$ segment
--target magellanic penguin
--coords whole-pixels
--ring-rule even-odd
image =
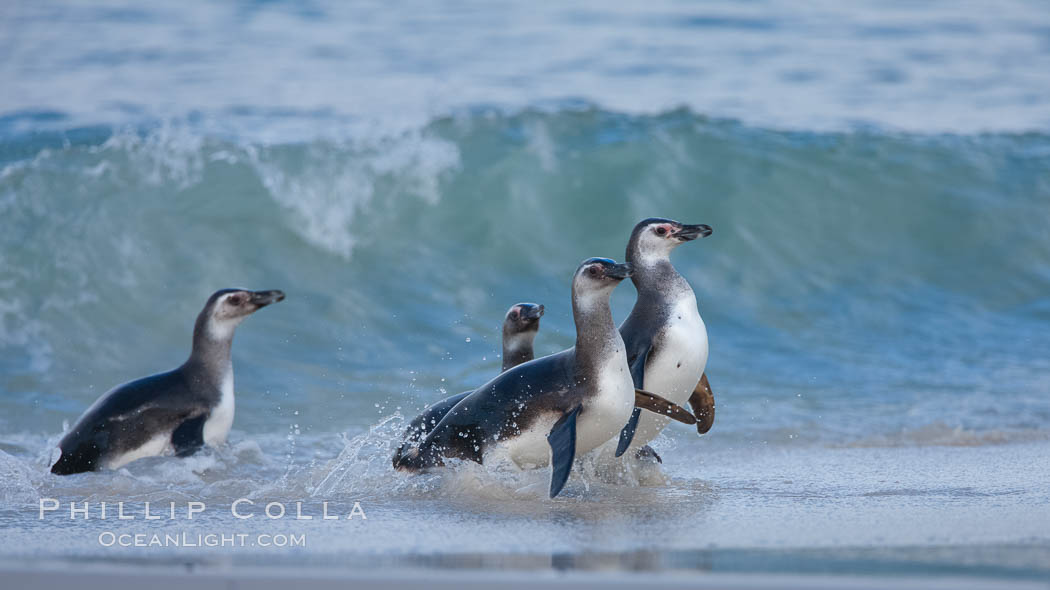
[[[539,328],[540,319],[544,313],[544,305],[532,303],[519,303],[512,306],[506,313],[502,328],[502,365],[501,372],[528,361],[534,360],[533,343]],[[396,467],[404,450],[418,443],[456,404],[475,390],[469,390],[446,398],[424,409],[422,413],[410,422],[403,436],[403,443],[394,454],[393,461]]]
[[[539,328],[540,319],[544,313],[544,305],[532,303],[517,303],[507,311],[502,328],[502,362],[501,371],[505,371],[518,365],[534,359],[534,341]]]
[[[223,289],[210,296],[195,322],[191,355],[186,362],[174,370],[136,380],[116,387],[99,398],[80,418],[60,442],[61,456],[51,469],[52,473],[62,475],[105,469],[115,469],[140,458],[173,452],[178,456],[189,456],[204,445],[217,446],[225,442],[234,418],[234,387],[231,347],[235,329],[246,317],[261,308],[284,299],[282,291],[250,291],[239,289]]]
[[[492,452],[506,456],[521,468],[552,466],[549,495],[554,498],[564,486],[576,455],[586,453],[617,435],[637,403],[661,412],[691,414],[658,398],[635,390],[629,371],[623,342],[613,322],[609,304],[610,295],[615,286],[630,275],[630,265],[593,257],[583,262],[574,275],[572,285],[572,306],[577,332],[576,347],[522,364],[502,373],[467,396],[452,408],[418,446],[406,449],[394,466],[401,470],[419,470],[444,464],[444,458],[466,459],[482,463]]]
[[[711,235],[712,229],[707,225],[686,225],[669,219],[651,218],[640,222],[634,227],[627,246],[626,259],[633,267],[632,280],[638,293],[635,305],[619,330],[625,343],[634,386],[661,396],[675,404],[690,403],[697,421],[697,429],[700,434],[706,433],[712,426],[714,418],[714,399],[705,374],[708,351],[708,341],[706,327],[699,313],[695,293],[687,281],[676,270],[669,258],[671,251],[683,243]],[[655,438],[669,422],[665,416],[641,413],[636,409],[618,439],[616,456],[620,456],[629,448],[639,449]],[[652,449],[642,449],[643,456]]]

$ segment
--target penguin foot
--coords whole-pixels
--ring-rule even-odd
[[[635,457],[640,461],[651,461],[655,460],[658,463],[662,464],[662,459],[651,446],[646,445],[636,450]]]
[[[662,472],[662,460],[658,453],[650,446],[646,445],[636,451],[630,461],[625,463],[629,468],[631,473],[639,485],[646,486],[658,486],[665,485],[668,480],[667,476]]]

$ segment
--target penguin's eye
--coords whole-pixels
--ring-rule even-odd
[[[515,310],[510,313],[510,319],[514,320],[518,320],[519,314],[517,310]]]
[[[589,276],[596,277],[598,274],[598,268],[595,266],[593,266],[588,269]]]
[[[240,306],[243,302],[243,298],[239,296],[232,296],[227,300],[230,305],[235,306]]]
[[[661,226],[656,229],[656,233],[661,236],[663,236],[667,234],[667,230],[665,227]]]

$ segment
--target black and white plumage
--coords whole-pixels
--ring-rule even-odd
[[[534,359],[534,340],[539,329],[540,319],[544,313],[544,305],[531,303],[517,303],[507,311],[502,327],[502,372]],[[448,397],[425,408],[407,427],[403,436],[403,442],[394,455],[393,461],[396,467],[404,450],[416,444],[426,436],[456,404],[474,391],[469,390]]]
[[[712,234],[710,225],[686,225],[669,219],[651,218],[639,222],[633,230],[626,251],[626,259],[633,267],[632,281],[638,292],[637,300],[630,314],[620,327],[635,387],[658,395],[675,404],[690,403],[697,420],[697,430],[703,434],[711,427],[714,417],[714,401],[705,373],[708,354],[708,341],[706,327],[699,313],[695,293],[685,278],[681,276],[670,261],[670,254],[678,245]],[[640,412],[636,410],[618,438],[616,456],[620,456],[630,448],[640,449],[658,435],[670,420],[664,416]]]
[[[244,318],[261,308],[284,299],[282,291],[250,291],[239,289],[223,289],[212,294],[197,318],[194,326],[192,351],[187,361],[174,370],[136,380],[116,387],[99,398],[77,421],[60,441],[61,456],[51,469],[52,473],[62,475],[105,469],[116,469],[136,459],[171,453],[181,456],[190,455],[204,445],[217,446],[225,442],[234,418],[234,387],[231,348],[235,330]]]
[[[545,310],[544,305],[532,303],[519,303],[514,305],[507,311],[502,328],[502,362],[501,371],[505,371],[518,365],[534,359],[534,341],[539,328],[539,324]]]
[[[614,437],[629,417],[635,402],[635,391],[629,371],[623,342],[612,319],[608,298],[616,285],[629,276],[631,267],[607,259],[593,258],[583,262],[574,275],[572,285],[573,313],[577,331],[576,347],[524,363],[506,371],[460,400],[417,446],[406,449],[395,461],[395,467],[402,470],[418,470],[443,464],[445,458],[469,459],[481,463],[491,454],[498,452],[522,468],[552,466],[550,497],[556,496],[564,486],[575,455],[586,453]]]

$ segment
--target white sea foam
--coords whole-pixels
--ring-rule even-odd
[[[361,209],[384,205],[373,202],[378,194],[394,188],[399,197],[415,197],[430,205],[436,204],[440,198],[438,184],[439,178],[459,164],[459,154],[455,145],[439,138],[425,137],[417,131],[394,137],[366,138],[335,144],[325,142],[313,143],[308,147],[301,166],[289,166],[288,159],[280,151],[249,149],[248,154],[261,179],[273,198],[292,214],[289,223],[303,239],[328,251],[346,258],[350,257],[356,242],[352,227]]]
[[[210,532],[217,527],[234,527],[240,532],[307,532],[313,559],[359,554],[366,539],[368,554],[392,556],[553,551],[576,552],[653,550],[834,548],[880,546],[934,547],[948,544],[1028,542],[1044,538],[1047,522],[1044,461],[1046,442],[966,448],[946,447],[911,449],[796,447],[774,452],[756,448],[712,448],[688,439],[660,447],[668,483],[652,487],[626,481],[613,482],[594,475],[586,458],[578,464],[563,495],[553,501],[546,498],[549,469],[522,471],[463,462],[422,475],[395,473],[389,463],[390,436],[405,424],[394,416],[347,440],[339,459],[315,461],[304,452],[287,464],[276,439],[262,441],[271,451],[260,450],[255,441],[239,438],[229,447],[183,460],[169,457],[138,461],[119,471],[57,477],[45,473],[46,467],[0,452],[1,495],[8,504],[7,523],[19,543],[4,545],[3,555],[97,555],[101,551],[95,539],[99,530]],[[37,519],[37,497],[94,502],[126,501],[134,512],[147,500],[166,509],[169,502],[203,501],[210,511],[199,520],[118,523],[62,518],[62,527]],[[240,497],[256,502],[245,507],[261,512],[263,502],[304,503],[307,513],[318,513],[322,501],[330,502],[333,513],[346,514],[352,502],[360,502],[369,516],[365,530],[317,521],[233,519],[228,505]],[[330,449],[333,441],[303,439],[300,445]],[[149,551],[128,549],[121,555],[149,559]],[[286,554],[245,549],[238,556]]]
[[[0,451],[0,491],[0,502],[6,506],[17,506],[36,502],[39,495],[31,480],[32,476],[30,468],[21,461],[4,451]]]

